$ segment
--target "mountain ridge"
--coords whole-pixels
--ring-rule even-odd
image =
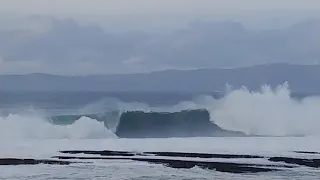
[[[302,65],[281,63],[271,64],[259,65],[236,68],[206,68],[191,70],[172,70],[156,71],[148,73],[124,74],[101,74],[81,76],[69,76],[40,73],[35,73],[23,75],[0,75],[0,90],[28,91],[34,91],[38,90],[43,91],[93,91],[161,91],[159,92],[173,91],[184,92],[223,91],[228,83],[235,88],[245,86],[249,89],[255,90],[266,84],[274,87],[287,81],[293,92],[314,93],[320,93],[320,65]]]

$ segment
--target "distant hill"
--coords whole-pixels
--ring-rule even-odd
[[[268,84],[274,87],[287,81],[292,91],[300,93],[320,93],[320,65],[301,65],[279,64],[272,64],[268,65],[261,65],[232,69],[210,69],[188,70],[168,70],[149,73],[131,74],[105,75],[75,76],[63,76],[44,74],[12,75],[0,75],[0,90],[3,91],[146,91],[169,92],[204,92],[223,91],[227,83],[235,87],[245,86],[250,89],[255,89],[259,88],[263,85]]]

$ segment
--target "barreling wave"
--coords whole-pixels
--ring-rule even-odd
[[[233,132],[224,130],[212,122],[210,120],[210,116],[208,111],[204,109],[199,109],[195,110],[185,110],[178,112],[152,112],[132,111],[124,113],[121,115],[119,124],[117,128],[116,134],[120,137],[131,138],[150,138],[148,137],[157,138],[180,137],[204,137],[227,136],[243,136],[244,134],[237,132]]]

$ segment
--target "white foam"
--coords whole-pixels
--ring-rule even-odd
[[[99,122],[95,120],[91,119],[87,117],[82,117],[74,123],[70,125],[61,126],[57,125],[53,125],[40,116],[34,115],[25,115],[11,114],[6,117],[0,118],[0,139],[8,139],[12,138],[19,139],[25,138],[44,139],[88,139],[107,138],[111,138],[116,137],[111,131],[104,127],[103,122]]]

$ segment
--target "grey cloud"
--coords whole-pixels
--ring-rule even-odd
[[[0,30],[0,54],[4,60],[3,65],[6,69],[1,71],[8,73],[18,73],[41,72],[57,74],[89,74],[112,73],[126,73],[150,71],[170,68],[185,69],[201,67],[233,67],[276,62],[289,62],[303,64],[309,64],[320,60],[320,33],[320,21],[316,20],[305,21],[283,29],[254,31],[244,28],[241,23],[231,22],[205,23],[201,22],[192,23],[189,27],[166,34],[136,32],[118,33],[107,33],[98,25],[81,25],[70,19],[61,19],[49,18],[45,21],[50,24],[49,29],[44,31],[21,30]]]
[[[67,72],[74,73],[72,72],[82,73],[78,70],[82,69],[90,71],[84,73],[94,73],[94,67],[101,73],[111,69],[122,61],[128,60],[133,55],[134,45],[139,43],[135,41],[140,41],[144,39],[139,36],[127,37],[118,36],[105,33],[103,29],[98,26],[81,26],[72,20],[60,20],[52,18],[50,19],[51,27],[48,31],[40,33],[31,31],[8,31],[0,32],[0,52],[6,60],[8,62],[22,62],[19,64],[26,64],[22,61],[29,61],[45,63],[43,68],[52,72],[69,73]],[[100,66],[107,66],[104,71]],[[93,64],[93,69],[90,68],[90,64]]]

